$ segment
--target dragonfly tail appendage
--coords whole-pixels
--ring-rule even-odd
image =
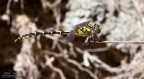
[[[22,41],[31,37],[33,36],[30,34],[26,34],[22,36],[17,38],[17,39],[14,40],[14,42]]]

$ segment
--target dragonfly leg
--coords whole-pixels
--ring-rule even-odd
[[[91,44],[92,42],[91,46],[93,46],[95,43],[96,42],[94,37],[92,37],[92,41]]]
[[[100,42],[102,42],[102,40],[100,40],[100,39],[96,37],[96,39]]]
[[[96,39],[97,39],[97,41],[102,42],[102,40],[101,40],[96,35],[93,36],[96,37],[94,38],[95,40],[94,41],[96,41]],[[95,39],[95,38],[97,38]]]
[[[84,46],[88,46],[87,45],[90,47],[91,46],[90,41],[91,36],[88,36],[85,41],[84,44]]]
[[[88,46],[93,46],[94,45],[96,41],[94,37],[92,35],[89,39],[89,41],[90,45]]]
[[[85,42],[86,46],[87,44],[87,42],[89,46],[93,46],[97,41],[102,42],[96,35],[94,35],[87,37],[87,38]]]

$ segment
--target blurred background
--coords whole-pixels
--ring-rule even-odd
[[[49,35],[33,37],[29,39],[25,40],[21,42],[14,43],[14,40],[18,37],[31,32],[40,31],[48,31],[69,30],[73,29],[75,25],[92,19],[95,23],[96,22],[102,26],[102,30],[100,34],[98,34],[98,38],[104,41],[144,41],[144,0],[0,0],[0,71],[2,79],[6,77],[20,79],[144,79],[144,45],[140,44],[134,44],[114,43],[110,43],[96,44],[91,47],[85,47],[82,45],[85,39],[84,37],[76,37],[72,43],[65,43],[64,40],[65,40],[64,36],[58,34],[54,35]]]

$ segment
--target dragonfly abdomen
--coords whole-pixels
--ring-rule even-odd
[[[36,35],[41,35],[54,34],[66,34],[71,32],[59,31],[50,31],[48,32],[35,32]]]
[[[16,40],[15,38],[15,42],[20,41],[22,41],[29,38],[33,36],[43,35],[52,34],[66,34],[71,32],[59,31],[50,31],[48,32],[36,32],[23,35],[22,36],[17,38]]]

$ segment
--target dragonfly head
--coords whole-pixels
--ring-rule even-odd
[[[94,29],[96,33],[100,33],[102,28],[102,26],[101,26],[96,23],[94,25]]]

